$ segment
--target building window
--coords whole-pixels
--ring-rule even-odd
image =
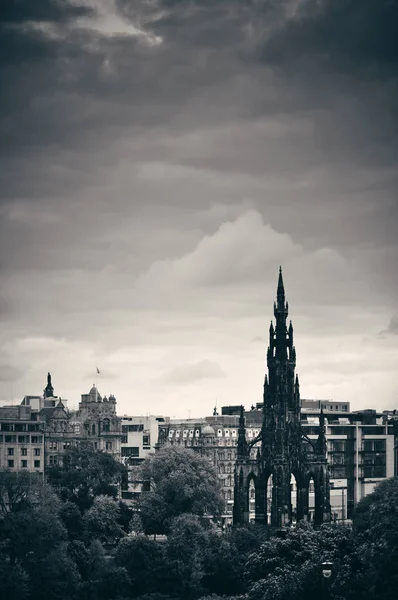
[[[42,436],[32,436],[31,439],[31,443],[34,444],[41,444],[43,440]]]
[[[110,423],[109,419],[105,419],[103,422],[103,432],[109,432],[110,430]]]
[[[20,443],[24,444],[29,443],[29,436],[24,436],[22,435],[18,436],[18,443]]]
[[[49,459],[49,463],[50,465],[54,465],[58,464],[58,457],[55,455],[50,455]]]
[[[106,444],[106,450],[112,450],[112,443],[111,441],[107,441]]]
[[[27,450],[26,448],[22,448],[21,451],[21,455],[23,456],[27,456]]]
[[[41,452],[41,449],[39,448],[35,448],[34,451],[34,455],[36,456],[40,456]]]
[[[17,436],[15,435],[6,435],[5,438],[5,443],[16,443],[17,439]]]
[[[8,448],[8,454],[9,456],[13,456],[14,454],[14,448]]]
[[[143,446],[150,446],[150,436],[148,435],[143,435]],[[188,433],[188,430],[187,431]],[[184,432],[185,434],[185,431]]]
[[[35,460],[34,463],[34,468],[40,468],[40,460]]]
[[[122,457],[138,457],[139,455],[139,447],[122,447],[121,452]]]
[[[21,467],[23,468],[27,468],[27,460],[21,460]]]
[[[14,460],[8,460],[8,468],[13,468],[14,466]]]
[[[92,424],[91,433],[94,435],[96,433],[96,429],[95,424]]]

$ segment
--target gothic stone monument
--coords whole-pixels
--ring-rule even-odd
[[[330,499],[324,416],[322,410],[320,414],[318,439],[311,440],[301,431],[300,418],[300,397],[298,376],[295,377],[296,353],[293,341],[293,329],[291,321],[287,328],[288,304],[285,300],[285,294],[282,273],[280,268],[277,292],[277,301],[274,305],[275,327],[271,321],[269,332],[269,344],[267,355],[268,377],[265,375],[264,387],[262,428],[258,436],[248,443],[246,437],[244,413],[242,407],[240,416],[235,471],[233,520],[235,525],[249,523],[249,489],[252,481],[255,489],[255,521],[266,525],[269,521],[267,507],[271,499],[270,526],[281,527],[290,523],[294,520],[307,520],[309,513],[309,484],[313,480],[315,501],[314,524],[319,526],[322,522],[330,520]],[[293,511],[292,502],[291,479],[292,474],[296,482],[296,511]],[[258,442],[256,454],[254,446]],[[272,498],[267,498],[268,492]]]

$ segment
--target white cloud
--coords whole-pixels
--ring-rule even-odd
[[[161,375],[159,379],[161,382],[179,385],[191,384],[204,379],[209,379],[225,377],[225,374],[220,365],[212,361],[206,360],[202,360],[202,361],[195,363],[179,365]]]
[[[115,0],[80,0],[81,5],[94,10],[94,15],[81,17],[75,22],[78,27],[93,29],[105,36],[123,36],[139,38],[142,41],[151,46],[159,45],[163,39],[144,29],[144,27],[138,23],[134,24],[128,20],[117,10]]]

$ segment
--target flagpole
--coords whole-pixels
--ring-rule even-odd
[[[96,376],[95,381],[96,397],[96,403],[98,400],[98,389],[97,384],[98,376],[100,373],[100,372],[97,365],[96,368]]]

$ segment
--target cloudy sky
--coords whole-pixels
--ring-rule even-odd
[[[302,397],[350,401],[353,408],[398,408],[398,299],[397,100],[398,96],[397,1],[385,0],[2,0],[0,4],[0,264],[0,400],[8,403],[42,391],[50,370],[56,392],[74,406],[93,384],[97,364],[101,372],[97,379],[100,394],[116,394],[119,413],[200,416],[211,414],[214,404],[244,403],[247,407],[261,400],[269,322],[281,263],[293,322]]]

